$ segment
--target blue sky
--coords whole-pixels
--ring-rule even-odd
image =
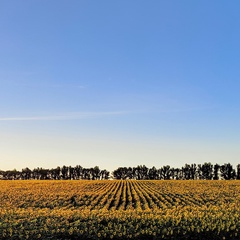
[[[2,0],[0,6],[0,169],[45,167],[49,168],[66,165],[90,167],[95,166],[112,170],[120,166],[135,166],[139,164],[160,167],[164,165],[181,166],[187,163],[199,163],[210,162],[238,164],[240,159],[240,127],[239,121],[240,113],[239,82],[240,68],[240,1],[140,1],[112,1],[36,0],[12,1]]]

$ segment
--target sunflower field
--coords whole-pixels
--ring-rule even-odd
[[[80,180],[61,180],[57,181],[51,180],[42,181],[34,180],[25,180],[8,181],[1,180],[0,185],[0,239],[121,239],[240,239],[240,181],[236,180],[228,181],[172,180],[166,181],[154,180],[98,180],[94,181]]]

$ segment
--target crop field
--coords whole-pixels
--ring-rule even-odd
[[[144,181],[128,180],[106,180],[92,181],[78,180],[74,181],[68,180],[60,181],[21,180],[19,181],[0,181],[0,239],[240,239],[240,181],[212,181],[186,180],[154,181],[148,180]]]

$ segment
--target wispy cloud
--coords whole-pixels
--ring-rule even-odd
[[[57,115],[39,116],[34,116],[14,117],[0,117],[0,121],[49,121],[68,120],[74,120],[92,118],[99,118],[107,116],[122,115],[127,114],[127,112],[121,111],[113,111],[111,112],[80,112],[61,114]]]

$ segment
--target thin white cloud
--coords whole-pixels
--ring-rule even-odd
[[[113,111],[111,112],[85,112],[69,113],[58,115],[39,116],[35,116],[17,117],[0,117],[0,121],[48,121],[67,120],[75,120],[79,119],[96,118],[108,116],[121,115],[125,114],[128,112],[120,111]]]

